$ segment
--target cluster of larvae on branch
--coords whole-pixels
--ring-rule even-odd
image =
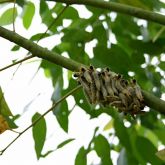
[[[137,83],[135,79],[134,79],[130,81],[125,80],[122,75],[112,72],[109,68],[105,68],[100,71],[96,70],[93,66],[88,67],[90,68],[81,67],[79,72],[75,72],[73,76],[75,77],[79,84],[81,84],[86,97],[89,103],[94,105],[98,104],[104,107],[107,107],[112,106],[117,108],[119,112],[124,112],[124,114],[129,114],[133,116],[134,118],[134,115],[144,113],[143,108],[144,110],[144,101],[140,87]]]

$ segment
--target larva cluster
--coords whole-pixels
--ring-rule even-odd
[[[144,113],[143,109],[145,105],[144,104],[143,96],[142,95],[141,90],[135,79],[131,80],[130,82],[124,79],[123,78],[120,74],[113,73],[109,68],[105,68],[101,70],[103,71],[98,71],[92,66],[88,67],[90,68],[81,67],[79,72],[74,72],[74,76],[78,82],[78,83],[82,85],[85,95],[87,99],[90,104],[99,104],[104,107],[113,106],[117,108],[119,112],[124,112],[124,114],[130,114],[133,116],[140,113]]]

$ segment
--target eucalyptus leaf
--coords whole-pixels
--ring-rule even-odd
[[[59,149],[63,147],[74,140],[76,139],[71,138],[73,139],[68,139],[64,141],[57,146],[57,149]]]
[[[28,3],[24,6],[23,20],[23,24],[26,29],[28,29],[30,26],[35,13],[35,7],[34,3],[30,2],[26,2]]]
[[[38,160],[42,155],[41,153],[44,146],[44,145],[46,138],[46,134],[47,130],[46,126],[46,122],[43,116],[40,120],[40,121],[33,125],[32,129],[34,142],[35,142],[35,149],[37,157]],[[37,113],[36,112],[32,118],[32,123],[33,123],[41,117],[41,114]]]

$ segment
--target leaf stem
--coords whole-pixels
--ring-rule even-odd
[[[32,127],[36,125],[40,120],[50,112],[54,110],[54,108],[69,96],[72,94],[73,94],[83,86],[80,85],[76,87],[69,92],[56,102],[55,102],[51,108],[49,109],[37,119],[30,125],[21,132],[19,133],[17,137],[10,142],[4,149],[0,151],[0,155],[2,155],[15,141],[23,134]]]
[[[13,30],[15,33],[15,19],[16,7],[16,0],[14,0],[13,11]]]

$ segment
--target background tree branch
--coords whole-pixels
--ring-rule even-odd
[[[73,60],[68,58],[66,58],[54,52],[52,52],[47,49],[40,46],[25,38],[16,33],[6,29],[2,27],[0,27],[0,36],[8,40],[17,44],[32,53],[32,55],[49,61],[55,64],[70,70],[73,71],[78,71],[81,66],[86,66]],[[165,115],[165,101],[162,100],[151,94],[147,92],[143,91],[143,95],[145,100],[146,105]]]
[[[80,4],[87,5],[95,7],[109,10],[133,16],[138,18],[145,19],[145,20],[155,22],[160,24],[165,25],[165,16],[164,16],[160,14],[145,10],[144,10],[140,8],[134,7],[127,5],[122,4],[113,2],[109,2],[97,0],[64,0],[46,0],[49,1],[60,2],[68,4]]]

